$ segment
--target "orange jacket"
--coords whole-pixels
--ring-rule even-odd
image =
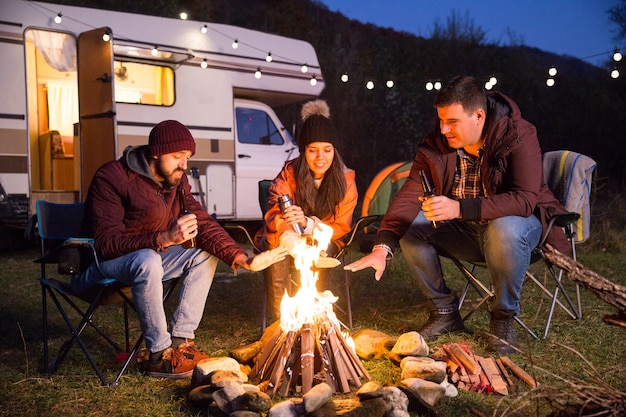
[[[255,239],[258,245],[262,245],[263,236],[272,248],[279,246],[281,236],[284,231],[293,229],[282,217],[278,203],[278,198],[283,195],[289,195],[295,205],[299,205],[295,197],[296,181],[293,165],[293,161],[289,161],[273,181],[269,189],[268,210],[265,215],[265,221],[264,228],[257,232]],[[347,168],[344,170],[347,186],[344,198],[337,206],[337,217],[329,216],[319,220],[332,227],[334,232],[332,239],[340,250],[345,244],[340,239],[348,233],[351,229],[353,213],[357,203],[358,195],[355,179],[355,172]],[[308,217],[311,213],[305,213]]]

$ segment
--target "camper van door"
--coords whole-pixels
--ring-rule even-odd
[[[236,160],[236,180],[237,218],[242,219],[261,219],[262,217],[257,198],[258,190],[258,182],[263,179],[274,179],[286,162],[298,156],[298,150],[290,134],[283,126],[271,108],[262,103],[244,100],[235,100],[236,137],[235,154]],[[248,200],[253,204],[243,204]]]

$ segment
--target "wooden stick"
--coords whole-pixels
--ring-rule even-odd
[[[294,331],[289,331],[286,337],[285,342],[278,357],[278,360],[269,379],[268,391],[267,394],[271,397],[278,388],[283,376],[285,365],[291,351],[291,349],[295,340],[296,334]]]
[[[496,358],[496,363],[509,386],[510,386],[512,390],[516,387],[508,372],[505,367],[500,358],[498,358],[497,360]]]
[[[479,356],[475,356],[478,362],[482,368],[492,387],[495,392],[501,395],[508,395],[507,387],[500,373],[496,364],[495,360],[491,357],[484,358]]]
[[[302,392],[307,393],[312,387],[314,371],[314,338],[313,329],[311,324],[303,324],[301,332],[301,343],[300,356],[302,384]]]
[[[350,392],[350,389],[346,373],[346,368],[344,362],[341,357],[339,349],[338,343],[335,332],[331,331],[331,327],[327,324],[324,324],[324,330],[326,331],[328,338],[332,354],[331,358],[332,362],[335,366],[335,368],[339,382],[339,387],[344,394]]]
[[[454,354],[470,374],[476,375],[479,371],[480,367],[459,345],[455,343],[451,343],[449,347],[450,351]]]
[[[505,356],[500,358],[503,364],[509,368],[513,373],[523,381],[530,386],[534,388],[538,385],[536,381],[528,374],[524,370],[518,366],[508,357]]]

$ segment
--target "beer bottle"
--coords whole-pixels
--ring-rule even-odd
[[[422,184],[424,191],[424,197],[427,197],[425,198],[436,196],[434,189],[431,185],[424,171],[420,169],[419,173]],[[430,222],[432,223],[433,228],[438,228],[439,224],[439,222],[435,221]]]
[[[181,212],[180,216],[183,216],[187,214],[192,214],[188,207],[185,190],[181,186],[179,189],[180,211]],[[196,246],[196,238],[192,237],[181,244],[182,247],[186,249],[193,248]]]

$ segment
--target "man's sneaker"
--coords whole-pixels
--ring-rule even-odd
[[[182,352],[185,357],[192,360],[197,364],[201,360],[210,358],[208,355],[199,349],[195,347],[195,341],[187,339],[185,342],[180,344],[177,349]]]
[[[179,349],[174,349],[170,347],[163,351],[163,354],[161,360],[157,362],[147,361],[147,372],[149,376],[157,378],[163,378],[178,379],[191,378],[195,366],[197,362],[193,359],[184,354],[183,350]]]
[[[464,323],[457,308],[451,311],[443,310],[437,310],[431,311],[429,318],[427,321],[418,332],[426,341],[432,340],[442,335],[450,333],[459,333],[465,331]]]
[[[487,336],[487,350],[494,352],[498,352],[501,355],[506,355],[518,352],[517,351],[517,336],[514,327],[514,311],[495,310],[497,311],[491,312],[490,327],[489,333]]]

